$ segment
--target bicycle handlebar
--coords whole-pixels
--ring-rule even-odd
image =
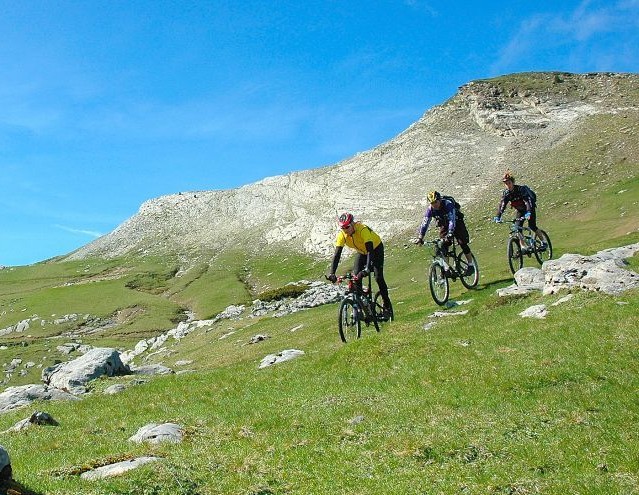
[[[523,217],[517,217],[511,220],[510,223],[513,223],[526,220],[526,218],[522,216]],[[499,223],[500,224],[505,223],[503,219],[498,219],[500,220],[495,220],[495,223]]]
[[[335,282],[333,283],[340,283],[345,280],[351,280],[356,282],[360,280],[360,277],[358,277],[358,274],[354,274],[351,272],[347,272],[343,275],[339,276],[337,276]],[[364,274],[362,278],[362,279],[366,276],[370,275],[370,271],[369,271],[365,269],[360,272]],[[329,277],[325,275],[325,279],[330,280],[330,278]]]

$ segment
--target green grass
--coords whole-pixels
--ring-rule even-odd
[[[618,306],[615,298],[581,293],[542,321],[521,320],[513,316],[541,298],[532,297],[495,308],[482,309],[495,295],[477,293],[471,318],[443,321],[427,332],[420,329],[429,311],[416,311],[407,320],[386,325],[380,335],[368,330],[360,342],[339,345],[333,323],[336,307],[327,307],[281,319],[268,318],[259,328],[273,336],[262,345],[242,346],[255,329],[239,329],[234,342],[207,333],[193,338],[199,342],[185,342],[179,353],[194,357],[205,342],[207,352],[222,359],[201,363],[206,369],[198,373],[157,379],[113,397],[95,396],[74,404],[46,403],[46,410],[61,420],[62,426],[7,436],[3,441],[14,457],[14,469],[22,483],[46,493],[426,493],[452,493],[464,489],[476,493],[631,493],[636,485],[639,450],[634,433],[639,417],[634,394],[639,380],[633,368],[626,365],[637,360],[639,294],[627,294],[628,305]],[[74,476],[53,476],[54,472],[113,457],[154,454],[166,457],[165,462],[107,482],[82,483]],[[174,420],[186,426],[189,434],[181,446],[133,446],[126,441],[142,424]],[[288,347],[305,348],[306,357],[258,372],[257,365],[263,355]],[[10,425],[25,415],[23,411],[2,416],[3,425]],[[594,314],[606,316],[596,328],[590,324]],[[288,331],[301,323],[305,327],[293,333]]]

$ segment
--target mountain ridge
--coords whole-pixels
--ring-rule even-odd
[[[516,172],[532,170],[540,152],[551,150],[572,136],[579,123],[590,116],[638,110],[631,96],[639,95],[639,75],[633,74],[600,73],[578,74],[549,72],[545,73],[524,73],[470,82],[460,87],[455,95],[445,102],[426,111],[421,118],[389,141],[332,165],[267,178],[232,190],[198,191],[161,196],[144,202],[138,212],[111,232],[63,258],[70,260],[95,256],[109,258],[130,254],[138,255],[179,253],[188,258],[198,256],[203,252],[221,252],[236,247],[250,251],[281,244],[295,251],[322,258],[330,253],[337,211],[348,210],[374,227],[384,238],[396,235],[419,221],[425,207],[425,191],[439,188],[454,196],[464,205],[473,204],[486,194],[506,167],[514,168]]]

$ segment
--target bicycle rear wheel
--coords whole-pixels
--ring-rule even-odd
[[[543,262],[552,259],[552,244],[550,239],[548,235],[544,230],[538,229],[534,236],[534,253],[537,260],[541,265]]]
[[[449,295],[449,282],[443,267],[438,262],[431,265],[429,272],[429,285],[431,294],[435,302],[439,305],[443,305],[447,302]]]
[[[361,316],[359,308],[355,302],[351,298],[347,298],[341,301],[338,317],[338,329],[341,340],[345,343],[357,339],[361,338]]]
[[[375,310],[378,321],[394,321],[394,313],[392,303],[384,315],[384,310],[383,299],[380,292],[377,292],[375,296],[374,305]]]
[[[471,289],[477,286],[479,279],[479,268],[475,256],[471,252],[472,262],[470,264],[463,253],[458,253],[456,261],[456,265],[460,275],[460,279],[462,283],[467,289]],[[472,269],[470,274],[465,275],[470,266]]]
[[[518,238],[511,237],[508,242],[507,253],[509,265],[510,269],[513,274],[517,271],[523,267],[523,256],[521,247]]]

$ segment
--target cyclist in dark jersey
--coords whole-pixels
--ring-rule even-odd
[[[515,178],[510,170],[506,170],[502,180],[506,188],[503,192],[494,221],[498,223],[501,222],[501,217],[509,202],[511,207],[517,211],[517,216],[520,220],[515,221],[520,228],[527,219],[529,228],[534,232],[537,232],[536,217],[536,204],[529,187],[515,184]],[[519,236],[522,248],[526,249],[523,236]]]
[[[474,265],[471,251],[468,245],[469,241],[469,235],[462,212],[457,210],[453,201],[443,197],[438,191],[432,191],[427,194],[427,199],[430,204],[426,211],[421,225],[419,231],[419,236],[415,243],[420,244],[424,244],[424,237],[429,227],[431,221],[434,217],[439,228],[440,238],[444,240],[443,247],[447,250],[452,243],[453,236],[457,239],[458,243],[468,262],[467,270],[464,276],[471,275],[474,271]]]

